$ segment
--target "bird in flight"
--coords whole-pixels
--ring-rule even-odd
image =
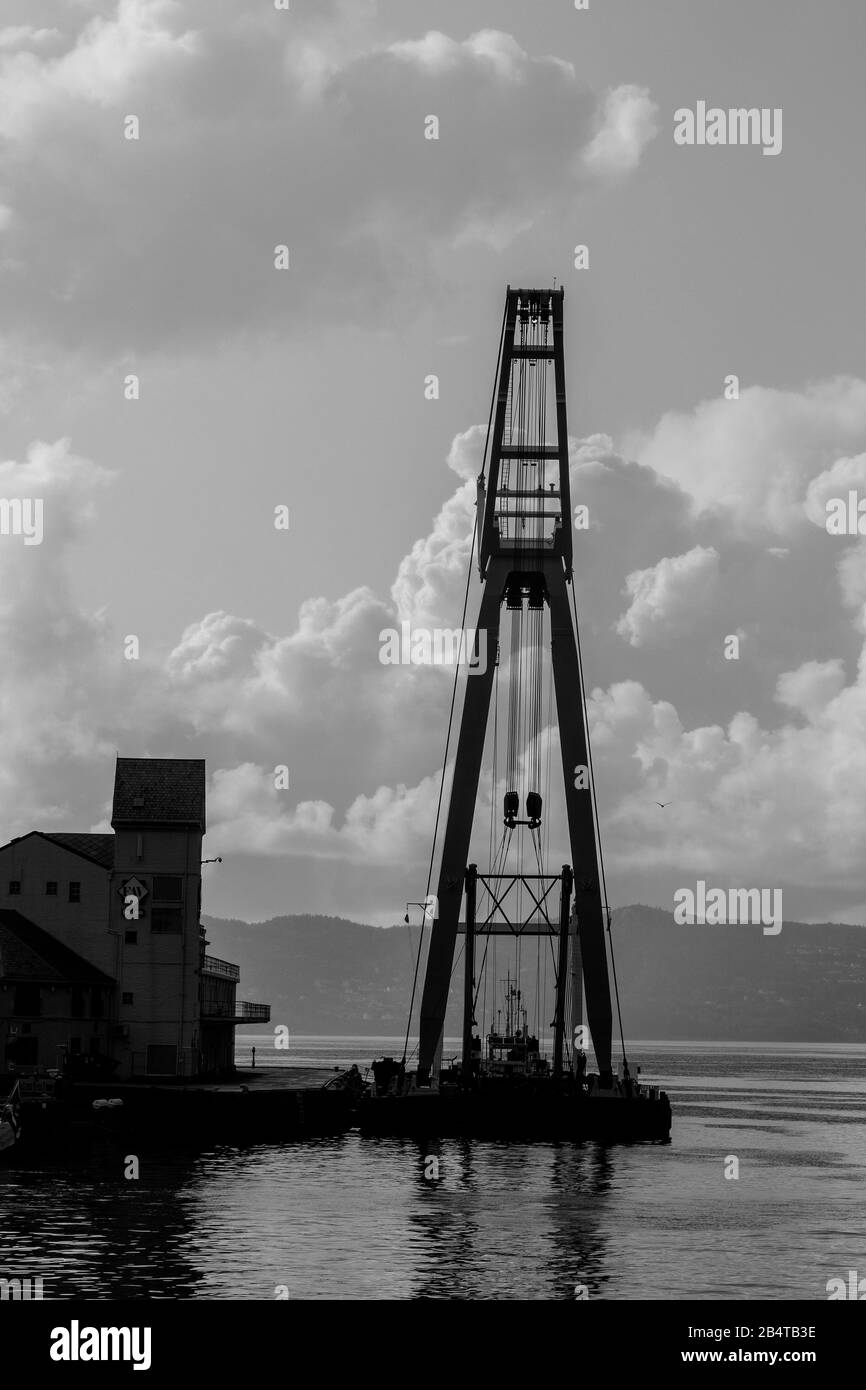
[[[671,803],[664,803],[656,802],[657,805],[664,809],[666,806],[670,804]]]

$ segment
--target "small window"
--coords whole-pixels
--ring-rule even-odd
[[[93,987],[91,991],[91,1017],[95,1019],[103,1017],[104,1013],[104,1004],[102,990],[98,987]]]
[[[46,881],[46,895],[51,896],[58,896],[58,881]]]
[[[125,945],[138,945],[138,934],[136,930],[127,930],[125,933]]]
[[[132,992],[122,992],[122,1005],[132,1005],[134,1001],[134,996]]]
[[[154,906],[151,911],[151,932],[157,934],[183,934],[182,907]]]
[[[81,886],[80,881],[69,881],[69,894],[68,899],[70,903],[79,903],[81,900]]]
[[[181,902],[183,895],[183,879],[179,876],[154,876],[153,881],[153,899],[157,902]]]
[[[21,895],[21,880],[9,880],[9,895]]]
[[[81,1037],[71,1037],[69,1045],[70,1054],[75,1055],[79,1055],[81,1052]]]
[[[85,998],[84,989],[79,986],[74,986],[71,992],[71,1016],[74,1018],[83,1018],[85,1015]]]

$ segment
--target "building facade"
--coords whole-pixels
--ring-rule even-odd
[[[214,1076],[233,1068],[234,1028],[243,1021],[268,1022],[269,1006],[237,1001],[238,967],[208,955],[200,921],[202,841],[206,829],[204,760],[117,759],[110,835],[32,832],[0,847],[0,1067],[76,1070],[81,1055],[120,1078]]]

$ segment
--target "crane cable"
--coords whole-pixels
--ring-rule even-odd
[[[443,764],[438,795],[437,806],[424,903],[429,899],[440,818],[459,674],[459,660],[455,666]],[[486,439],[481,474],[483,476],[487,461],[499,371],[504,342],[508,302],[506,298],[501,328],[499,349],[490,406]],[[405,1065],[423,943],[427,912],[426,906],[422,922],[414,970],[409,1012],[402,1060]],[[465,623],[476,540],[480,538],[483,521],[476,508],[468,566],[461,624],[461,630],[465,635]]]
[[[579,679],[586,736],[587,754],[595,822],[597,848],[610,950],[614,989],[624,1063],[627,1069],[627,1062],[611,926],[611,911],[608,903],[604,865],[591,746],[588,712],[584,679],[580,635],[577,616],[574,584],[572,580],[571,589],[572,605],[577,648]]]

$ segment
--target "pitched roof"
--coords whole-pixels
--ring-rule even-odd
[[[14,910],[0,908],[0,978],[8,980],[23,980],[71,983],[114,984],[112,979],[50,934]]]
[[[112,869],[114,862],[114,850],[115,838],[113,834],[101,834],[54,832],[35,832],[52,842],[96,863],[105,868]]]
[[[112,824],[193,824],[205,830],[205,760],[196,759],[117,758],[112,817]]]

